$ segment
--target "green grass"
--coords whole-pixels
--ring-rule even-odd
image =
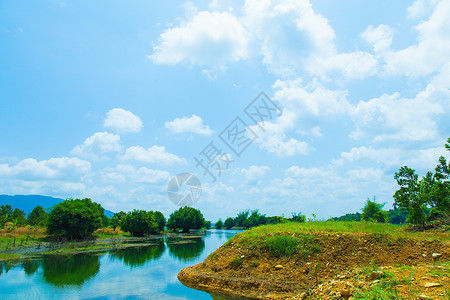
[[[299,246],[299,242],[294,237],[290,236],[273,236],[266,239],[264,244],[264,248],[268,250],[270,256],[274,257],[278,257],[288,256],[292,255]]]
[[[264,243],[268,235],[275,235],[280,233],[285,235],[300,234],[305,233],[312,234],[320,232],[349,233],[355,232],[373,234],[373,239],[384,239],[386,234],[390,235],[392,241],[404,239],[437,240],[435,239],[450,241],[450,232],[443,233],[434,231],[432,232],[413,232],[405,230],[409,226],[403,225],[382,224],[367,222],[347,222],[325,221],[320,221],[316,222],[306,222],[302,223],[292,222],[283,223],[272,225],[265,225],[256,227],[239,234],[232,239],[243,246],[251,247],[251,245]]]
[[[244,261],[244,259],[240,257],[236,257],[238,258],[234,258],[230,263],[230,266],[233,268],[238,268],[242,266]]]

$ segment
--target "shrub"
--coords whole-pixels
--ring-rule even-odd
[[[298,246],[298,242],[294,237],[290,236],[272,236],[274,237],[269,237],[265,242],[264,244],[265,248],[269,251],[269,255],[274,257],[278,257],[289,256],[293,254],[297,248]]]

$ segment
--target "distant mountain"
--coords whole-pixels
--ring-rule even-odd
[[[12,196],[8,195],[0,195],[0,205],[7,205],[7,204],[11,205],[13,209],[17,208],[24,211],[28,215],[35,207],[39,205],[46,209],[51,207],[65,200],[65,199],[50,197],[51,196],[33,195],[16,195]],[[105,209],[105,215],[111,218],[114,214],[114,212]]]

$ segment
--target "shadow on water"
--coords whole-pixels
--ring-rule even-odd
[[[57,286],[74,285],[80,286],[88,280],[94,277],[99,272],[100,268],[99,258],[97,255],[93,255],[82,253],[83,254],[65,255],[45,255],[42,260],[43,268],[43,278],[45,282],[50,283]]]
[[[162,242],[155,245],[146,246],[138,247],[132,247],[128,248],[120,249],[110,252],[110,256],[114,259],[122,261],[124,264],[132,269],[133,268],[142,266],[146,263],[152,261],[156,261],[161,257],[165,250],[165,244]]]
[[[167,248],[168,246],[170,256],[179,260],[180,261],[187,262],[193,260],[201,255],[204,250],[205,246],[205,241],[201,238],[191,238],[181,241],[176,241],[176,242],[168,240],[167,243]]]

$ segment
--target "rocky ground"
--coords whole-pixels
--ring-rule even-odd
[[[315,237],[311,243],[318,245],[319,252],[307,254],[298,250],[291,255],[283,257],[272,257],[264,248],[256,245],[244,246],[239,242],[239,238],[231,240],[209,256],[203,263],[183,269],[178,276],[182,283],[193,288],[255,299],[450,299],[450,245],[449,241],[431,240],[421,240],[393,237],[388,234],[316,232],[311,236]]]

